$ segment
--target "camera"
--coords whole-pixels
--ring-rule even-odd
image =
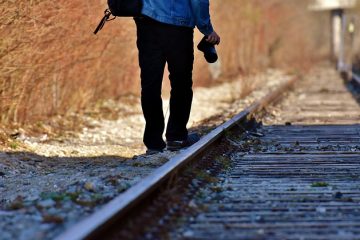
[[[207,62],[210,63],[214,63],[218,60],[218,56],[214,45],[206,41],[207,37],[208,36],[204,36],[198,45],[197,48],[204,53],[204,56]]]

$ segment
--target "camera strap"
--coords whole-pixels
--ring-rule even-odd
[[[94,32],[95,35],[102,29],[107,21],[110,21],[115,19],[117,17],[115,16],[112,18],[109,17],[112,15],[112,14],[110,10],[108,9],[107,8],[104,12],[104,16],[101,20]]]

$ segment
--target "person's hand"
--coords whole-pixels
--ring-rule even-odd
[[[216,45],[220,44],[220,36],[214,31],[209,35],[208,36],[206,40],[208,42],[215,45],[216,43]]]

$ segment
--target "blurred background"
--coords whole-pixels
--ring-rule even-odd
[[[103,11],[106,7],[106,0],[73,0],[69,1],[31,0],[26,1],[14,0],[0,0],[1,5],[0,12],[0,123],[4,125],[16,123],[32,123],[43,120],[55,115],[62,115],[72,112],[79,112],[105,99],[116,99],[129,94],[138,95],[140,90],[135,30],[135,25],[131,18],[118,18],[114,21],[107,23],[103,30],[96,36],[92,33],[103,15]],[[304,72],[315,64],[331,58],[330,17],[328,12],[309,11],[310,0],[211,0],[211,9],[213,25],[222,38],[222,44],[217,48],[221,59],[216,65],[207,65],[200,52],[195,51],[196,57],[194,75],[195,86],[210,87],[225,81],[241,80],[246,87],[246,78],[238,78],[239,75],[251,75],[269,68],[281,68],[291,72]],[[353,47],[351,57],[354,64],[359,66],[360,58],[359,17],[360,9],[359,2],[357,7],[350,12],[355,28],[350,40]],[[164,81],[164,95],[168,89],[168,81]],[[195,45],[202,37],[197,31]]]

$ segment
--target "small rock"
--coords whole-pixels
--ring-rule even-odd
[[[188,205],[190,208],[198,208],[198,207],[194,200],[191,200]]]
[[[334,194],[334,198],[339,199],[341,199],[343,195],[341,192],[337,192]]]
[[[158,222],[159,225],[162,226],[165,224],[165,221],[162,219],[161,218]]]
[[[195,187],[198,187],[200,183],[200,181],[196,179],[193,179],[191,184]]]
[[[151,233],[147,233],[145,236],[145,239],[153,239],[154,237]]]
[[[91,192],[95,192],[96,190],[95,184],[92,182],[87,182],[84,184],[84,188],[87,190]]]
[[[39,207],[44,208],[48,208],[52,207],[57,203],[53,200],[51,199],[48,199],[41,201],[36,205]]]
[[[11,216],[15,214],[13,213],[8,211],[4,211],[0,210],[0,216]]]
[[[46,223],[52,223],[59,224],[63,223],[64,219],[63,217],[56,215],[43,215],[43,222]]]
[[[183,233],[183,237],[188,238],[193,237],[194,236],[194,232],[192,230],[188,230]]]
[[[40,136],[39,140],[40,142],[44,142],[48,140],[48,135],[46,134],[42,134],[44,135]]]
[[[264,222],[264,218],[261,216],[258,215],[255,217],[255,221],[258,222]]]
[[[19,131],[14,132],[9,135],[11,139],[18,139],[24,136],[24,131],[23,129],[19,129]]]
[[[118,187],[117,185],[117,192],[120,193],[124,192],[132,186],[128,183],[121,183],[121,185],[120,183]]]
[[[10,203],[9,208],[11,210],[18,210],[23,208],[24,206],[24,200],[22,196],[17,196],[16,199],[15,199]]]
[[[75,199],[75,202],[79,205],[85,207],[95,207],[97,204],[97,200],[92,198],[91,196],[87,195],[83,195],[79,196],[79,197]]]
[[[322,213],[326,213],[327,209],[324,207],[317,207],[316,210],[317,212]]]

